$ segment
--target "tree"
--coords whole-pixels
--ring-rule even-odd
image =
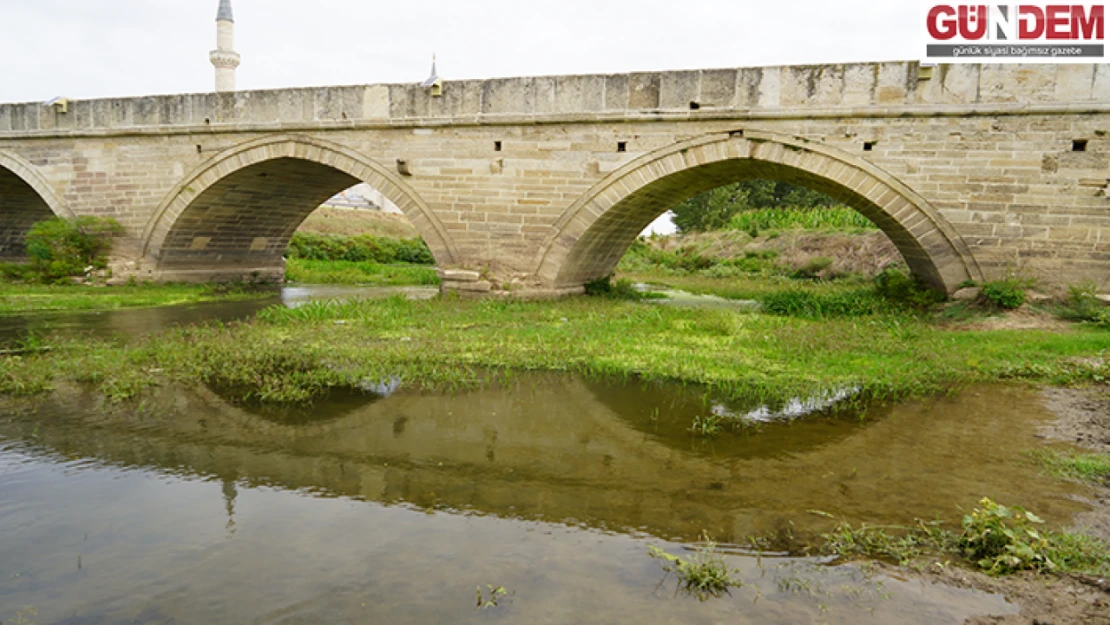
[[[675,225],[680,232],[707,231],[725,228],[734,214],[742,211],[784,207],[811,209],[830,207],[837,203],[833,199],[819,192],[803,187],[787,183],[756,179],[723,186],[696,196],[673,207]]]

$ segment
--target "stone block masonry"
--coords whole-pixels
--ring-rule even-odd
[[[999,278],[1017,272],[1055,288],[1090,279],[1110,291],[1110,69],[1103,65],[957,65],[922,72],[916,63],[898,62],[445,82],[441,98],[416,85],[375,85],[74,101],[66,113],[38,103],[0,105],[0,256],[18,257],[27,227],[47,214],[115,216],[128,230],[112,262],[117,277],[165,280],[227,280],[281,277],[285,245],[299,224],[321,201],[358,182],[367,182],[398,206],[427,240],[445,277],[444,287],[468,292],[546,295],[580,292],[583,283],[609,274],[641,229],[675,203],[704,190],[753,176],[804,184],[851,204],[887,232],[917,276],[950,293],[964,281]]]

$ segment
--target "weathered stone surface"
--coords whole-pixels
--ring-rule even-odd
[[[445,269],[441,269],[436,272],[442,281],[467,283],[478,282],[481,278],[480,273],[476,271]]]
[[[415,85],[379,85],[167,96],[71,102],[67,113],[36,103],[0,105],[0,257],[19,255],[28,225],[50,214],[115,216],[128,231],[116,244],[113,279],[205,280],[226,279],[270,280],[281,275],[288,236],[319,202],[360,180],[368,183],[401,208],[426,240],[443,270],[486,266],[493,284],[510,284],[509,277],[525,275],[526,291],[565,293],[610,272],[638,231],[676,202],[696,192],[747,177],[772,178],[811,186],[854,206],[886,231],[918,276],[951,293],[964,280],[990,280],[1018,270],[1050,288],[1089,280],[1110,291],[1110,103],[1110,65],[940,66],[924,81],[916,63],[882,63],[446,82],[440,98]],[[444,279],[447,285],[483,282],[467,272]]]
[[[492,291],[492,284],[487,281],[480,281],[476,282],[444,282],[441,287],[447,291],[455,291],[473,293],[488,293]]]
[[[982,294],[982,288],[964,288],[957,291],[951,296],[954,301],[959,301],[968,302],[975,301],[981,298]]]

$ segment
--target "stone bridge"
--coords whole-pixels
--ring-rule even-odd
[[[751,177],[798,183],[826,193],[857,209],[887,233],[918,277],[949,293],[966,280],[990,279],[1017,272],[1054,287],[1089,279],[1110,289],[1110,135],[1110,67],[1103,65],[960,65],[932,67],[896,62],[445,82],[441,94],[415,85],[378,85],[0,105],[0,257],[19,258],[28,226],[51,215],[112,216],[125,226],[112,263],[116,278],[186,281],[282,278],[286,242],[302,221],[328,197],[360,181],[370,184],[401,208],[428,243],[445,278],[444,288],[476,292],[505,290],[537,295],[579,292],[586,281],[609,275],[640,231],[674,204],[704,190]]]

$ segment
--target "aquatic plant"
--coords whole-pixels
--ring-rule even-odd
[[[501,601],[512,594],[503,586],[499,586],[487,585],[487,590],[484,591],[479,585],[476,590],[476,609],[481,610],[499,607]]]
[[[711,597],[719,597],[730,592],[731,588],[744,586],[736,576],[737,570],[729,568],[723,557],[717,550],[717,544],[703,533],[702,538],[703,542],[694,552],[694,556],[687,558],[673,555],[660,548],[653,546],[648,546],[648,553],[651,558],[661,560],[663,569],[667,574],[674,573],[678,579],[679,589],[694,595],[703,601]]]
[[[714,438],[720,435],[723,430],[723,419],[716,415],[711,414],[706,416],[696,416],[694,419],[689,431],[695,435],[707,438]]]

